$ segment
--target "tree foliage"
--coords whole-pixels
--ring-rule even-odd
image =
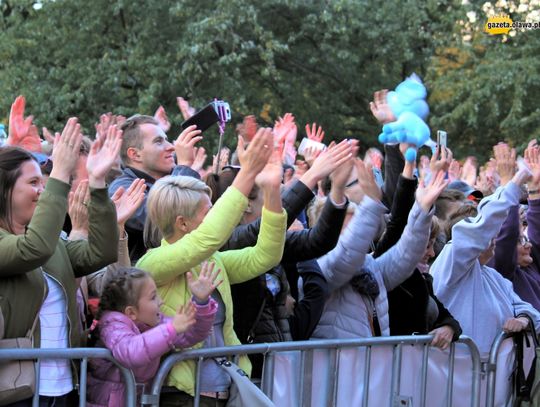
[[[380,127],[370,115],[368,104],[375,90],[393,87],[412,71],[428,78],[432,109],[431,124],[447,128],[451,137],[456,134],[463,149],[481,147],[477,136],[495,138],[496,134],[522,137],[538,124],[538,113],[529,102],[539,94],[529,91],[531,85],[538,87],[538,77],[529,79],[539,62],[524,59],[520,65],[508,58],[505,71],[495,64],[485,62],[485,58],[496,60],[503,51],[514,57],[525,49],[531,59],[538,43],[533,32],[504,44],[485,37],[465,46],[455,34],[457,18],[464,13],[460,1],[413,0],[380,2],[372,0],[270,0],[263,2],[252,0],[170,0],[161,2],[85,0],[0,0],[1,19],[0,48],[0,107],[6,116],[12,101],[20,93],[27,97],[29,112],[35,115],[38,124],[58,129],[69,116],[78,116],[89,134],[99,114],[108,111],[128,115],[135,113],[152,114],[160,103],[165,106],[174,125],[171,136],[177,133],[181,117],[175,104],[175,96],[185,96],[199,108],[216,96],[230,101],[236,121],[246,114],[255,114],[261,124],[268,124],[287,111],[294,112],[301,129],[304,123],[315,121],[323,125],[329,138],[356,137],[365,147],[376,144]],[[205,141],[207,147],[215,148],[216,138],[210,132]],[[233,135],[230,125],[226,136],[231,144]],[[446,62],[456,59],[457,65]]]

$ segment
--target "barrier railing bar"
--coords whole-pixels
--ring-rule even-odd
[[[268,352],[270,353],[265,354],[262,377],[261,389],[268,397],[272,399],[273,393],[273,380],[275,364],[275,354],[272,352]]]
[[[41,360],[38,359],[35,363],[36,375],[36,379],[35,390],[34,395],[32,401],[32,407],[39,407],[39,392],[40,378],[40,374]]]
[[[195,378],[195,386],[194,403],[194,407],[199,407],[200,403],[200,383],[201,369],[201,365],[204,361],[204,357],[199,357],[197,360]]]
[[[39,378],[40,372],[39,368],[41,359],[82,359],[86,358],[95,359],[106,359],[110,361],[118,367],[124,379],[126,387],[126,405],[129,407],[135,407],[136,399],[136,390],[134,377],[132,372],[121,365],[113,358],[112,354],[108,349],[102,348],[80,348],[58,349],[22,349],[19,348],[15,349],[0,349],[0,361],[11,360],[33,360],[38,359],[36,366],[36,389],[32,404],[34,407],[39,407]]]
[[[364,391],[363,396],[362,407],[368,407],[369,393],[369,383],[371,360],[371,345],[366,348],[364,363],[364,368],[363,387]]]
[[[422,362],[421,371],[421,375],[420,406],[425,407],[426,405],[427,380],[428,363],[429,351],[430,348],[428,344],[423,345]]]
[[[455,344],[451,343],[450,347],[449,356],[448,366],[447,389],[447,407],[452,407],[453,389],[455,358]]]
[[[479,407],[480,403],[480,389],[481,367],[481,360],[479,351],[476,345],[473,340],[469,337],[462,335],[459,339],[458,343],[461,343],[467,346],[469,352],[470,352],[472,364],[472,381],[473,379],[472,388],[471,407]]]
[[[300,372],[299,385],[299,389],[301,390],[299,394],[300,399],[299,402],[299,406],[304,406],[304,394],[303,390],[304,384],[304,377],[303,373],[305,370],[305,352],[302,352],[300,356]]]
[[[337,391],[339,378],[339,372],[341,353],[341,348],[337,348],[335,356],[336,360],[335,367],[335,373],[333,383],[333,398],[334,404],[332,404],[333,406],[337,406],[338,395]]]
[[[326,378],[325,383],[331,383],[329,392],[327,388],[325,394],[326,398],[324,401],[324,406],[331,406],[335,405],[335,397],[336,391],[335,393],[337,370],[337,363],[336,356],[338,352],[338,349],[332,349],[328,351],[328,358],[329,362],[327,370],[327,374]],[[331,374],[330,372],[335,372],[335,374]]]
[[[312,382],[313,358],[313,349],[302,352],[303,358],[303,365],[302,376],[303,386],[301,387],[303,395],[302,398],[302,404],[308,407],[311,406]]]
[[[504,340],[512,337],[513,335],[509,333],[501,332],[497,337],[493,343],[490,350],[488,362],[487,367],[487,379],[486,402],[486,407],[493,407],[495,399],[496,369],[497,360],[500,348]]]
[[[390,394],[390,407],[394,407],[394,403],[398,396],[400,391],[401,366],[402,350],[402,345],[403,344],[399,343],[395,345],[393,350],[392,365],[391,389]]]
[[[83,358],[81,362],[80,384],[79,389],[80,392],[79,397],[79,407],[84,407],[86,406],[86,402],[87,380],[87,374],[88,360],[87,358]]]

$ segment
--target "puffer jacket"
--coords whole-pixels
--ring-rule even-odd
[[[206,305],[198,305],[194,302],[196,310],[196,322],[191,329],[184,333],[176,334],[171,322],[172,318],[161,315],[161,323],[153,328],[144,324],[135,322],[123,313],[113,311],[105,312],[99,322],[99,338],[97,346],[108,348],[119,363],[133,371],[136,383],[150,385],[159,367],[161,357],[168,352],[177,348],[184,348],[189,347],[205,339],[210,332],[214,321],[218,306],[215,300],[211,299]],[[88,406],[99,406],[116,407],[125,405],[125,386],[119,369],[110,361],[103,359],[92,359],[90,363],[87,392]]]
[[[137,262],[137,267],[149,272],[155,280],[159,293],[164,302],[161,309],[166,315],[173,315],[178,307],[185,304],[191,297],[185,274],[188,270],[198,276],[201,261],[208,260],[216,264],[216,269],[220,269],[219,278],[224,282],[217,288],[225,307],[225,319],[223,327],[223,334],[225,345],[229,346],[241,344],[233,329],[233,305],[231,295],[231,284],[237,284],[252,279],[278,264],[283,253],[286,227],[286,215],[284,211],[276,213],[263,208],[260,233],[256,245],[239,250],[231,250],[223,252],[216,252],[226,241],[239,221],[247,205],[247,198],[234,187],[229,187],[208,213],[198,228],[170,245],[164,238],[159,247],[150,250]],[[196,362],[188,359],[175,365],[168,377],[167,384],[193,396],[195,392]],[[249,374],[252,368],[246,356],[239,358],[239,367]],[[200,348],[204,345],[201,341],[192,348]]]
[[[387,290],[392,290],[411,275],[422,256],[427,245],[433,209],[428,213],[424,212],[416,201],[410,213],[407,225],[401,238],[395,245],[380,257],[376,258],[367,254],[371,242],[377,231],[380,216],[385,212],[386,207],[366,196],[356,210],[352,219],[339,240],[336,248],[319,260],[320,267],[332,291],[320,321],[312,337],[333,339],[365,337],[372,337],[373,333],[370,322],[374,307],[378,318],[381,334],[386,337],[390,334],[389,325]],[[371,272],[379,288],[379,292],[374,301],[368,296],[359,294],[350,283],[352,277],[362,275],[365,269]]]

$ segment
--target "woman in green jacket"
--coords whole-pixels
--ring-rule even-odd
[[[270,129],[261,129],[245,151],[240,140],[238,152],[242,167],[231,187],[227,190],[211,210],[210,189],[203,182],[189,177],[166,177],[156,182],[149,193],[147,208],[151,220],[160,230],[164,238],[160,247],[151,250],[138,261],[137,266],[149,272],[154,279],[163,302],[162,311],[167,315],[173,315],[179,306],[186,304],[192,298],[187,285],[186,272],[198,273],[200,263],[205,260],[213,261],[221,271],[220,276],[223,282],[212,295],[220,306],[212,334],[193,348],[237,345],[241,344],[233,331],[233,316],[230,284],[240,283],[258,276],[279,263],[282,255],[286,228],[286,215],[281,206],[280,188],[282,173],[281,163],[275,153],[268,163],[273,145],[273,137]],[[264,192],[264,205],[260,232],[256,246],[238,250],[222,252],[217,251],[228,239],[247,208],[247,198],[257,175],[257,182]],[[191,403],[195,390],[195,362],[185,361],[177,364],[172,370],[166,384],[174,387],[161,394],[161,406],[177,406]],[[230,377],[211,359],[203,362],[201,376],[201,400],[221,404],[227,399]],[[247,357],[241,357],[240,366],[249,373],[250,367]]]
[[[56,136],[53,153],[53,168],[45,188],[37,160],[27,151],[14,147],[0,148],[0,306],[5,322],[5,339],[25,336],[36,319],[37,323],[34,333],[34,346],[44,348],[63,348],[79,346],[81,337],[77,321],[76,286],[75,278],[86,275],[116,261],[118,236],[115,208],[108,196],[105,184],[105,177],[118,155],[121,142],[121,132],[112,127],[108,134],[95,142],[88,157],[88,168],[91,197],[88,203],[90,224],[88,241],[63,241],[60,236],[67,209],[70,177],[77,163],[82,136],[80,126],[75,118],[70,118],[61,135]],[[40,403],[59,406],[65,405],[68,394],[74,389],[74,378],[69,360],[43,360],[41,364],[39,389]],[[17,402],[15,406],[31,406],[31,399]]]

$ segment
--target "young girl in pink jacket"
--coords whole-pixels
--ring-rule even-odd
[[[189,347],[204,340],[211,331],[218,305],[210,296],[213,291],[221,282],[215,281],[220,269],[213,271],[214,264],[204,263],[196,281],[188,272],[188,285],[192,294],[192,301],[185,307],[181,307],[172,318],[163,316],[159,309],[161,301],[156,292],[156,286],[149,274],[137,268],[122,268],[114,272],[105,283],[100,300],[98,331],[99,338],[96,346],[108,348],[119,363],[133,371],[137,384],[150,385],[160,365],[160,358],[171,350]],[[98,406],[119,407],[125,404],[125,388],[120,371],[110,361],[95,359],[89,362],[89,371],[87,397],[89,406]]]

